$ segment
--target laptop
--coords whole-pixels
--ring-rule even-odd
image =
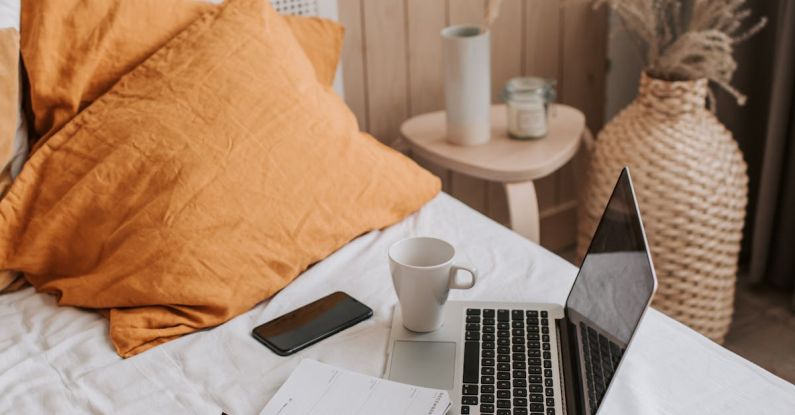
[[[398,305],[393,320],[386,377],[392,380],[416,385],[449,390],[453,403],[452,414],[526,414],[541,415],[597,413],[621,367],[621,362],[656,289],[656,278],[628,168],[624,167],[619,177],[564,306],[556,304],[487,302],[448,302],[445,308],[445,324],[433,333],[415,333],[403,328]]]

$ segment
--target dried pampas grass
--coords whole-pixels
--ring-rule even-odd
[[[486,33],[499,16],[499,11],[502,1],[503,0],[486,0],[484,10],[484,20],[481,27],[481,33]]]
[[[647,71],[651,76],[668,80],[690,80],[706,78],[733,95],[740,105],[745,104],[745,96],[729,84],[737,66],[733,53],[735,44],[745,40],[763,28],[767,21],[764,17],[747,29],[741,29],[752,12],[745,6],[746,0],[693,0],[692,9],[687,13],[682,9],[682,0],[594,0],[594,8],[605,4],[617,13],[628,30],[636,33],[644,43]],[[685,22],[686,14],[690,18]]]

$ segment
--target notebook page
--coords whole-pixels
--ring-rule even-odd
[[[390,415],[443,415],[452,405],[447,391],[409,385],[360,374],[305,358],[298,366],[262,411],[260,415],[336,415],[340,414],[363,415],[375,414]]]

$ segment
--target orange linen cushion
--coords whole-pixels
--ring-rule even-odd
[[[219,6],[203,2],[188,0],[115,0],[87,2],[83,0],[37,0],[22,2],[21,33],[21,50],[30,82],[30,91],[36,136],[47,138],[95,100],[110,89],[119,78],[133,69],[203,13]],[[316,67],[319,78],[329,86],[333,81],[343,37],[342,26],[328,20],[291,16],[287,18],[301,45]]]
[[[261,0],[234,0],[200,18],[54,135],[32,156],[0,206],[0,269],[22,270],[38,291],[57,294],[59,304],[109,310],[110,338],[120,356],[131,356],[187,333],[220,324],[273,295],[313,263],[319,261],[358,235],[393,224],[421,207],[441,189],[439,180],[410,160],[359,130],[354,116],[337,95],[316,80],[314,70],[283,19]]]
[[[0,33],[0,200],[12,184],[12,161],[15,154],[14,143],[17,132],[18,118],[20,114],[19,97],[19,35],[15,28],[1,28]],[[4,292],[11,284],[18,280],[17,273],[6,271],[0,271],[0,293]]]

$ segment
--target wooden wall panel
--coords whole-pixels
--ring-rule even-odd
[[[408,29],[408,70],[409,92],[409,113],[413,115],[444,109],[442,38],[439,33],[445,27],[447,22],[446,5],[444,1],[413,0],[407,0],[407,14],[410,18],[407,23]]]
[[[482,23],[485,0],[339,0],[341,22],[346,26],[346,43],[343,49],[343,66],[346,100],[360,120],[360,126],[390,145],[399,137],[399,126],[409,116],[442,109],[444,105],[441,29],[448,24]],[[498,20],[492,28],[492,94],[496,103],[506,80],[521,75],[554,78],[558,80],[559,101],[581,108],[593,132],[603,124],[605,71],[606,16],[603,11],[593,11],[587,2],[556,0],[504,0]],[[536,182],[541,217],[542,245],[558,250],[574,243],[576,223],[576,200],[585,157],[579,153],[574,161],[557,172]],[[507,206],[502,186],[447,171],[424,160],[417,161],[443,179],[444,190],[507,226]]]
[[[399,126],[408,116],[408,79],[405,2],[390,0],[388,1],[362,1],[362,13],[364,20],[364,52],[366,67],[368,118],[368,131],[384,143],[390,144],[399,138]]]
[[[361,0],[338,0],[339,16],[341,22],[345,28],[345,34],[342,52],[343,81],[345,100],[348,105],[356,116],[361,130],[370,131],[367,118],[366,83],[364,52],[364,37],[362,25],[363,21],[361,11]]]

